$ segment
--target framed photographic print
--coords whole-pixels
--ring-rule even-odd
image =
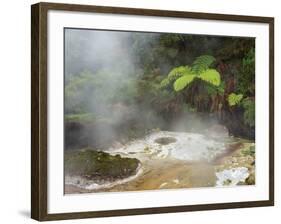
[[[32,205],[32,218],[42,221],[51,220],[145,214],[263,206],[273,206],[274,200],[274,18],[263,17],[125,8],[48,3],[39,3],[32,6]]]

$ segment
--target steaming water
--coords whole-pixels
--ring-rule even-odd
[[[65,178],[65,182],[67,185],[71,185],[74,186],[88,190],[92,190],[105,189],[113,187],[120,184],[124,184],[125,183],[133,180],[139,176],[143,171],[141,167],[142,166],[139,166],[135,175],[120,180],[112,181],[113,182],[108,181],[103,183],[98,183],[94,180],[90,180],[82,177],[80,176],[68,176],[68,174]]]
[[[110,153],[123,155],[127,157],[134,157],[140,159],[141,161],[147,159],[163,159],[169,157],[176,159],[187,161],[197,161],[204,160],[211,161],[219,154],[223,153],[226,149],[225,144],[216,140],[205,137],[204,135],[192,133],[180,132],[161,131],[157,132],[154,132],[146,136],[145,138],[133,141],[117,149],[112,148],[107,151]],[[157,139],[167,137],[175,138],[176,141],[165,145],[156,142]]]
[[[148,134],[144,138],[131,141],[124,145],[118,144],[118,147],[110,148],[105,151],[113,155],[119,154],[124,157],[136,158],[140,160],[141,164],[135,175],[124,179],[111,182],[97,182],[79,177],[66,177],[66,184],[75,187],[79,187],[73,192],[114,191],[139,190],[152,189],[213,186],[224,186],[226,181],[230,181],[232,186],[244,181],[249,175],[248,169],[244,167],[226,170],[217,173],[212,163],[218,156],[223,155],[227,156],[228,146],[227,140],[234,141],[229,138],[217,139],[208,137],[202,134],[181,132],[159,131]],[[162,138],[169,138],[173,140],[169,143],[160,144],[158,140]]]

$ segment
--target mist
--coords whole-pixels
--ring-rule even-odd
[[[104,31],[95,30],[65,29],[65,81],[66,85],[77,78],[83,79],[85,75],[87,80],[75,89],[77,93],[75,98],[68,101],[68,95],[72,96],[66,92],[66,113],[77,113],[75,107],[84,107],[84,110],[78,112],[94,114],[95,118],[99,119],[94,126],[84,128],[78,131],[81,136],[90,134],[96,146],[103,146],[105,142],[112,142],[119,134],[120,125],[125,124],[125,127],[132,126],[132,122],[145,124],[150,122],[145,120],[147,116],[154,120],[160,120],[154,117],[154,112],[148,108],[140,107],[135,100],[134,96],[137,91],[137,81],[143,74],[143,70],[137,63],[137,59],[135,54],[132,50],[132,34],[128,32]],[[69,106],[74,108],[74,111],[68,110]],[[92,82],[97,82],[93,85],[87,85]],[[77,104],[73,106],[73,101],[77,101]],[[86,145],[91,143],[88,139]],[[148,40],[145,44],[149,45]],[[69,86],[66,86],[67,91]]]
[[[212,113],[198,113],[194,110],[183,110],[190,102],[178,93],[174,93],[171,89],[163,90],[159,87],[161,82],[173,67],[190,63],[198,56],[205,54],[215,54],[224,42],[231,41],[231,38],[223,37],[210,37],[190,35],[127,32],[80,29],[65,29],[65,88],[66,146],[72,148],[91,146],[99,148],[105,148],[116,142],[125,143],[133,138],[140,137],[155,129],[208,134],[212,132],[212,127],[220,126],[219,118]]]

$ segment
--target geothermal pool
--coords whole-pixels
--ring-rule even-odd
[[[66,186],[66,193],[78,193],[108,191],[130,191],[160,189],[187,188],[201,187],[228,186],[235,186],[244,182],[249,176],[253,169],[252,165],[254,158],[241,156],[241,153],[235,156],[237,153],[247,146],[253,146],[254,143],[246,140],[229,137],[223,138],[212,138],[202,134],[181,132],[161,131],[156,131],[147,135],[143,138],[132,141],[125,144],[115,144],[115,147],[108,148],[105,152],[123,157],[136,158],[140,161],[140,165],[137,170],[135,175],[122,179],[109,182],[98,182],[77,176],[66,176],[65,180]]]
[[[130,142],[127,144],[116,149],[112,148],[109,149],[108,152],[115,154],[117,153],[121,155],[132,157],[136,157],[142,161],[148,159],[163,159],[168,158],[175,159],[192,162],[205,160],[210,161],[214,159],[218,155],[226,150],[225,144],[216,140],[210,139],[203,135],[199,134],[180,132],[160,131],[158,132],[154,132],[148,135],[144,138]],[[164,141],[168,138],[167,142]]]

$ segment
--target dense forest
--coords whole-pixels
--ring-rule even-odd
[[[153,129],[180,131],[205,132],[220,132],[219,125],[226,127],[230,135],[250,139],[255,139],[255,38],[248,38],[179,34],[128,32],[100,31],[66,29],[65,50],[65,140],[66,148],[78,148],[90,146],[97,148],[107,147],[116,141],[123,142],[142,136]],[[218,127],[214,131],[213,127]]]

